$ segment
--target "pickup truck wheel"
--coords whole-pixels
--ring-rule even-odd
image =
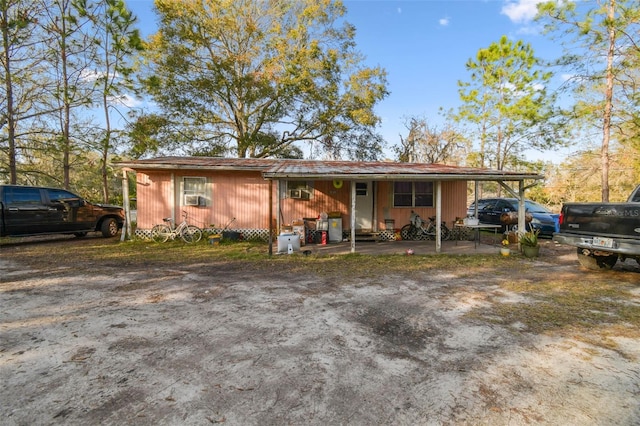
[[[613,268],[617,261],[617,255],[605,256],[597,256],[590,254],[584,254],[583,249],[579,248],[577,250],[577,255],[579,263],[584,267],[588,269],[595,270],[609,270]]]
[[[110,238],[108,237],[113,237],[117,234],[118,230],[118,226],[116,220],[112,218],[107,218],[109,219],[105,219],[101,226],[101,230],[103,237]]]

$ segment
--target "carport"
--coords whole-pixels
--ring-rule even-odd
[[[446,181],[474,181],[474,196],[477,204],[479,182],[488,181],[496,182],[511,195],[519,200],[518,219],[518,229],[525,229],[525,191],[545,177],[536,173],[525,173],[420,163],[370,162],[317,161],[283,162],[275,164],[263,172],[264,179],[271,181],[271,185],[276,184],[276,188],[280,188],[280,181],[293,179],[308,180],[329,180],[349,182],[351,187],[349,208],[350,224],[350,253],[356,253],[356,187],[355,183],[369,181],[376,183],[386,181],[425,181],[434,183],[434,201],[436,213],[436,223],[442,222],[442,183]],[[270,196],[269,223],[273,227],[274,215],[279,219],[281,210],[281,198],[278,193],[276,204]],[[435,252],[440,253],[442,249],[442,239],[440,228],[436,226]],[[274,229],[270,228],[269,254],[272,254]],[[517,182],[517,191],[506,184]]]

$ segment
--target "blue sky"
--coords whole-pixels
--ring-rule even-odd
[[[560,48],[548,39],[531,20],[535,12],[535,5],[539,0],[343,0],[348,11],[345,19],[356,27],[356,41],[358,50],[364,55],[366,65],[384,67],[388,74],[388,88],[391,94],[377,106],[376,110],[382,121],[379,131],[390,145],[399,143],[399,134],[406,136],[408,132],[404,124],[409,116],[425,117],[435,124],[443,123],[437,110],[456,108],[460,104],[457,84],[459,80],[467,81],[469,77],[465,69],[465,63],[476,54],[478,50],[498,41],[503,35],[530,43],[536,55],[544,59],[552,59],[560,55]],[[152,10],[153,0],[130,0],[126,3],[138,17],[141,31],[145,36],[154,31],[156,18]],[[540,158],[550,159],[550,156],[532,152],[528,155],[530,160]]]

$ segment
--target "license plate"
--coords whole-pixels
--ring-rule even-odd
[[[610,238],[593,237],[592,245],[594,246],[608,248],[613,248],[614,246],[614,240]]]

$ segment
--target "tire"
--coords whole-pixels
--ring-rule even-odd
[[[181,237],[184,241],[188,243],[197,242],[201,240],[202,236],[202,230],[194,225],[188,225],[181,233]]]
[[[451,236],[450,234],[450,230],[443,224],[441,226],[441,240],[449,240]]]
[[[598,256],[590,254],[585,254],[581,248],[577,248],[577,254],[578,260],[581,266],[587,269],[594,270],[611,270],[617,262],[618,258],[618,255],[604,256]]]
[[[101,226],[101,230],[103,237],[108,238],[116,236],[118,232],[119,228],[117,223],[115,219],[113,218],[108,218],[103,221],[103,222]]]
[[[87,232],[78,232],[74,233],[74,236],[78,238],[81,238],[86,236],[87,234]]]
[[[400,232],[402,240],[415,240],[417,236],[417,228],[411,224],[408,224],[402,227]]]
[[[156,242],[161,243],[166,242],[169,238],[171,234],[171,230],[168,225],[160,224],[154,226],[151,231],[151,238]]]

